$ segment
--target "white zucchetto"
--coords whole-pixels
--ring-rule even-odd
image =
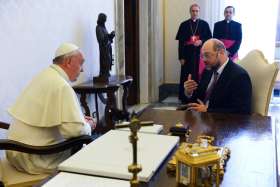
[[[79,50],[79,47],[74,44],[70,43],[64,43],[60,45],[57,49],[55,53],[55,57],[53,58],[56,58],[60,56],[68,54],[77,50]]]

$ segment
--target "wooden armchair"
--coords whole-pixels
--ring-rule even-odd
[[[72,153],[74,153],[80,149],[84,144],[88,144],[93,140],[89,135],[84,135],[79,137],[73,138],[57,144],[46,146],[33,146],[21,143],[16,141],[5,139],[0,139],[0,150],[12,150],[32,154],[37,154],[41,155],[46,154],[51,154],[61,152],[70,149],[72,150]],[[0,158],[0,187],[25,187],[34,185],[45,179],[50,175],[47,174],[33,175],[21,172],[17,170],[11,165],[9,163],[5,158]],[[0,129],[9,129],[9,124],[0,122]]]

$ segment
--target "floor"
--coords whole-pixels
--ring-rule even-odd
[[[269,108],[269,114],[267,115],[272,116],[279,118],[280,116],[280,96],[278,95],[279,96],[274,96],[271,100]]]

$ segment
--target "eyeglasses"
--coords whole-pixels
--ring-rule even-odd
[[[200,54],[200,58],[202,58],[204,60],[208,60],[214,56],[216,55],[217,58],[218,52],[212,53],[214,52],[205,52]]]

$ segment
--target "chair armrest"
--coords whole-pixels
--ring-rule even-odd
[[[29,145],[16,141],[5,139],[0,139],[0,150],[12,150],[26,153],[33,154],[41,154],[39,155],[47,154],[51,154],[61,152],[74,147],[83,145],[84,144],[89,144],[92,140],[91,136],[85,135],[74,138],[72,138],[57,144],[45,146],[35,146]]]
[[[10,124],[3,122],[0,121],[0,128],[5,129],[9,129]]]

